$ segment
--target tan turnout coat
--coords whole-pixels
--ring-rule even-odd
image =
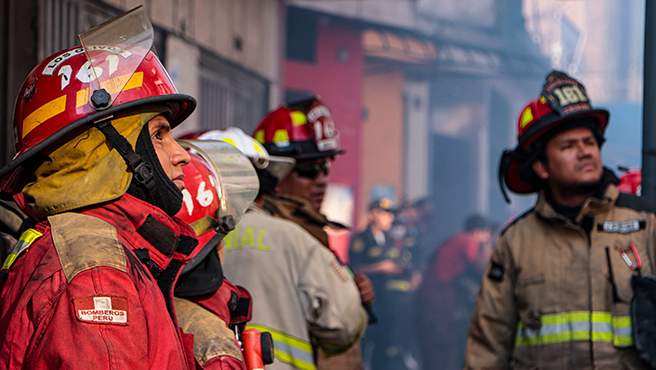
[[[645,369],[634,352],[629,309],[632,292],[630,278],[634,273],[621,255],[622,249],[633,264],[637,261],[629,243],[634,244],[641,259],[643,273],[655,274],[655,217],[652,204],[632,195],[620,194],[615,185],[609,184],[602,199],[591,197],[584,203],[575,223],[557,213],[545,199],[545,193],[540,193],[535,207],[519,218],[503,232],[484,274],[477,305],[470,327],[467,343],[465,369],[509,369],[514,362],[514,369]],[[589,237],[580,224],[584,217],[592,218],[592,226]],[[618,294],[614,300],[609,264]]]

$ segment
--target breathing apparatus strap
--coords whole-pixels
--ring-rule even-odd
[[[94,122],[98,128],[112,144],[124,159],[130,170],[134,175],[136,182],[145,187],[150,191],[154,190],[155,186],[156,186],[152,167],[142,159],[142,157],[133,150],[131,145],[124,136],[121,135],[111,123],[112,116],[110,116]]]

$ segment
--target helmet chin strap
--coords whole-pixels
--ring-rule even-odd
[[[125,137],[121,135],[111,123],[113,116],[109,116],[95,123],[100,130],[124,159],[130,171],[134,174],[133,179],[128,191],[132,195],[164,210],[172,218],[179,210],[182,204],[182,193],[172,181],[167,176],[159,163],[159,160],[150,140],[148,132],[148,126],[144,125],[137,141],[137,149],[140,153],[135,151]]]
[[[113,145],[124,159],[129,169],[134,175],[134,181],[145,187],[151,192],[155,190],[156,185],[151,165],[142,159],[143,158],[133,150],[131,145],[124,136],[121,135],[111,123],[112,115],[94,123],[98,128]]]

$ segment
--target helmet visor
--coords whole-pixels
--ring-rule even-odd
[[[218,216],[220,222],[226,221],[226,216],[231,216],[232,220],[236,224],[256,197],[259,190],[259,181],[253,166],[248,158],[232,145],[221,141],[203,140],[181,140],[177,142],[184,148],[192,150],[209,163],[219,182],[217,189],[218,194],[221,201]]]
[[[142,75],[138,76],[134,74],[153,45],[154,34],[152,25],[143,7],[139,6],[131,11],[78,35],[87,57],[87,62],[79,71],[76,76],[69,76],[89,83],[88,99],[96,110],[102,110],[111,107],[119,94],[130,82],[139,83],[133,79],[143,79]]]

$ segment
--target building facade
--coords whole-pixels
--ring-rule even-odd
[[[155,28],[155,46],[159,56],[180,91],[196,97],[199,102],[198,109],[174,135],[238,125],[250,134],[269,109],[282,101],[281,81],[283,54],[284,6],[281,0],[25,0],[4,0],[0,6],[0,82],[0,116],[3,144],[0,161],[4,165],[13,157],[12,120],[15,95],[32,67],[48,56],[62,49],[79,44],[78,34],[139,5],[143,4]]]

